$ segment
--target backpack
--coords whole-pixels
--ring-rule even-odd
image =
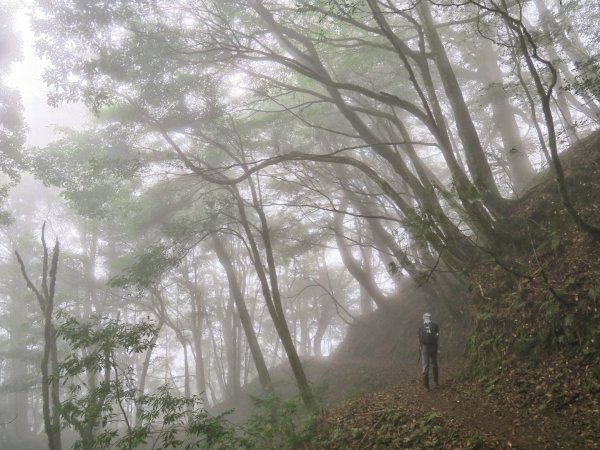
[[[422,325],[420,339],[421,337],[421,343],[425,345],[432,345],[437,343],[437,331],[435,326],[432,322]]]

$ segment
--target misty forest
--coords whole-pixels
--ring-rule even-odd
[[[0,450],[128,449],[599,449],[600,435],[600,2],[589,0],[0,0]],[[18,71],[24,59],[35,63]]]

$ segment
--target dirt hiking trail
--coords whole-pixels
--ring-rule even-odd
[[[392,364],[388,361],[374,362],[359,361],[352,371],[350,362],[344,363],[343,373],[330,366],[328,371],[330,376],[337,372],[336,385],[340,388],[357,381],[356,374],[363,380],[370,379],[373,385],[377,385],[379,380],[389,381],[390,369],[396,380],[389,387],[368,393],[329,409],[322,416],[316,432],[322,434],[323,448],[358,449],[373,448],[469,449],[600,449],[600,416],[598,412],[598,398],[576,398],[568,404],[560,404],[558,408],[542,408],[533,400],[530,408],[522,403],[528,401],[527,395],[512,392],[509,385],[505,391],[500,380],[486,386],[480,382],[462,382],[455,367],[440,365],[441,385],[428,391],[422,386],[417,366]],[[526,376],[535,377],[539,374],[533,369]],[[511,374],[507,374],[506,383],[519,384],[510,379]],[[587,414],[578,414],[583,409]],[[530,380],[532,387],[536,380]],[[584,409],[581,402],[587,402]]]

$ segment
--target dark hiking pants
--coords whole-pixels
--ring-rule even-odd
[[[423,379],[424,386],[429,390],[429,370],[431,366],[431,370],[432,368],[433,379],[436,385],[438,384],[438,374],[437,351],[437,347],[431,347],[426,345],[422,345],[421,350],[422,371]]]

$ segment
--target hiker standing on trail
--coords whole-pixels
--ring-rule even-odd
[[[439,329],[438,325],[432,322],[430,313],[425,313],[423,316],[423,323],[419,328],[418,332],[420,347],[420,357],[422,364],[423,383],[426,389],[429,390],[429,369],[431,365],[435,387],[439,387],[438,378],[438,368],[437,357],[438,345]]]

